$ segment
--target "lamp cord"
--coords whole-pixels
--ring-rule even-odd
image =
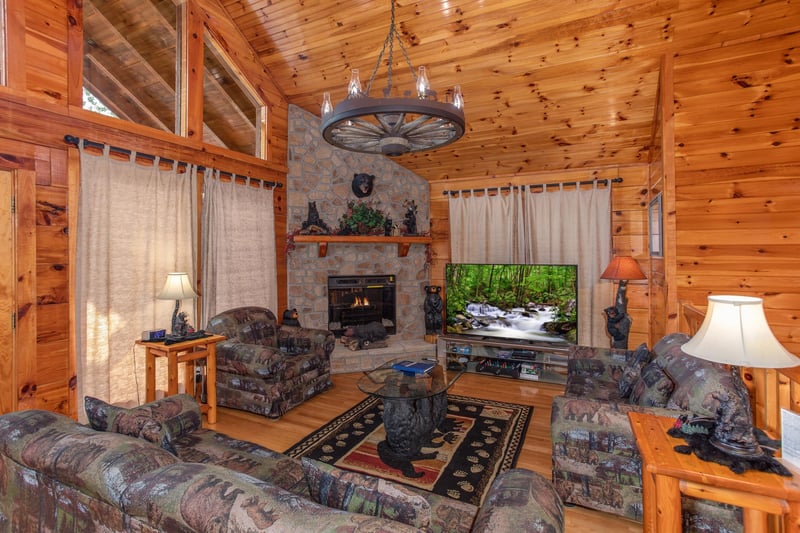
[[[137,401],[137,405],[142,405],[139,387],[138,373],[137,369],[136,356],[136,344],[134,343],[131,348],[131,350],[133,361],[133,372]]]

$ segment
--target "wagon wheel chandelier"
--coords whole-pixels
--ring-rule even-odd
[[[435,91],[431,90],[425,67],[421,66],[416,74],[395,24],[395,1],[391,0],[391,21],[388,33],[366,88],[362,90],[358,69],[352,69],[346,98],[333,108],[329,92],[324,92],[321,110],[322,119],[321,126],[323,138],[333,146],[356,152],[397,156],[412,152],[432,150],[449,144],[459,139],[464,133],[465,121],[463,109],[464,101],[458,84],[454,88],[449,102],[439,102]],[[394,41],[396,39],[416,84],[416,99],[407,91],[403,97],[391,97]],[[382,98],[374,98],[368,95],[388,46],[388,81]]]

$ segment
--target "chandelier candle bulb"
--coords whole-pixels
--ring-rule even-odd
[[[462,96],[460,85],[455,85],[453,91],[453,105],[460,110],[464,110],[464,105],[463,94]]]
[[[351,77],[348,86],[348,98],[356,98],[362,96],[363,92],[360,80],[359,73],[359,69],[352,69],[351,73]]]
[[[420,65],[419,72],[417,78],[417,93],[418,97],[422,99],[427,97],[428,92],[430,88],[428,77],[426,71],[426,67]]]
[[[323,117],[333,112],[333,107],[331,101],[329,92],[324,92],[323,97],[323,101],[321,107],[321,114]]]

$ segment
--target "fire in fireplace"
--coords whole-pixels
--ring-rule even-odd
[[[383,324],[389,334],[396,334],[396,300],[395,275],[370,275],[368,276],[328,276],[328,329],[338,337],[342,335],[347,327],[351,326],[376,322]]]

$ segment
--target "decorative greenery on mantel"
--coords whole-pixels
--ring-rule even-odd
[[[348,201],[347,211],[339,218],[339,228],[331,232],[319,217],[314,206],[310,201],[309,221],[303,223],[303,227],[313,227],[315,230],[297,229],[287,234],[285,251],[289,255],[296,247],[297,242],[318,243],[319,257],[324,257],[327,253],[328,244],[333,242],[362,243],[376,243],[389,242],[398,244],[398,256],[405,257],[411,244],[426,244],[426,269],[432,260],[430,246],[431,238],[429,233],[421,234],[409,234],[399,228],[407,229],[410,222],[415,222],[416,205],[413,201],[404,203],[408,211],[406,215],[405,224],[399,227],[392,224],[392,220],[370,201]],[[309,222],[313,217],[315,224]]]
[[[350,201],[346,212],[339,220],[340,226],[337,235],[386,235],[386,222],[391,226],[391,219],[387,218],[381,210],[364,201]]]

